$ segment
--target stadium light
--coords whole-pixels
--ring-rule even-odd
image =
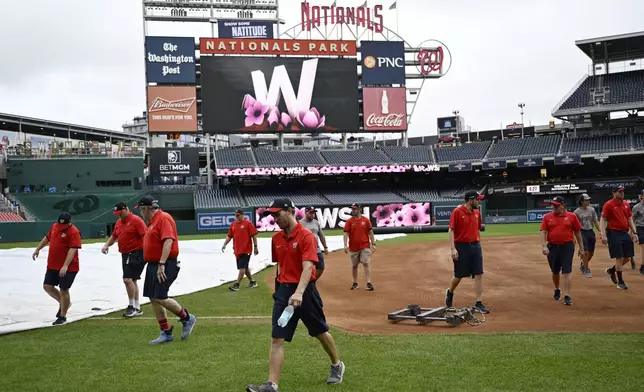
[[[521,102],[517,104],[520,109],[521,119],[521,126],[522,124],[521,131],[521,135],[523,139],[524,135],[524,110],[523,110],[526,105],[525,103]]]

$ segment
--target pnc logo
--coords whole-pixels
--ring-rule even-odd
[[[401,57],[382,57],[366,56],[363,61],[363,65],[368,69],[379,68],[404,68],[404,59]]]

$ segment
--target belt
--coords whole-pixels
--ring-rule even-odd
[[[277,281],[282,286],[296,288],[299,284],[299,282],[295,283],[289,282],[290,283],[285,283]],[[311,280],[308,285],[307,287],[315,284],[316,282],[315,280]]]
[[[455,242],[455,244],[462,245],[470,245],[470,246],[479,244],[481,242],[477,241],[473,241],[475,242]]]
[[[575,244],[574,243],[573,241],[569,241],[569,242],[562,243],[556,244],[558,243],[548,243],[549,245],[556,246],[562,246],[571,244]]]

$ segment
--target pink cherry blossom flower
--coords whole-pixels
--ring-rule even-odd
[[[256,101],[251,95],[247,94],[246,94],[243,99],[242,104],[242,108],[245,110],[252,106],[256,103]]]
[[[380,220],[388,218],[394,213],[391,209],[389,205],[381,205],[377,206],[375,211],[373,212],[372,217],[376,219],[376,220]]]
[[[303,111],[298,114],[297,118],[298,122],[302,127],[310,129],[320,128],[325,125],[325,116],[320,116],[320,115],[316,108],[312,108],[306,112]]]
[[[248,107],[245,112],[246,117],[245,122],[245,126],[248,127],[252,125],[261,125],[264,121],[264,116],[268,110],[268,106],[264,105],[259,102],[255,102],[253,105]]]
[[[423,212],[420,210],[410,210],[405,211],[401,211],[405,216],[403,223],[404,226],[417,226],[423,224],[427,219]]]
[[[292,121],[291,117],[287,114],[289,113],[282,112],[281,115],[280,120],[282,125],[286,128],[287,128],[291,125]]]
[[[404,212],[402,211],[398,211],[389,219],[392,219],[395,227],[398,227],[405,226],[406,216]]]
[[[280,120],[279,113],[279,111],[277,107],[273,107],[268,113],[267,122],[268,122],[268,126],[272,128],[276,128]]]

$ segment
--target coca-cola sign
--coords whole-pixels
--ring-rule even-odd
[[[378,132],[407,131],[406,89],[403,87],[363,87],[363,107],[364,129],[366,131]]]
[[[151,133],[166,133],[197,132],[197,115],[196,88],[193,86],[150,86],[148,89],[148,128]]]

